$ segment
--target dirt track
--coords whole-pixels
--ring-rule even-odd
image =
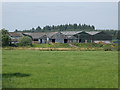
[[[103,48],[37,48],[23,47],[7,47],[2,49],[9,50],[34,50],[47,51],[90,51],[103,50]]]

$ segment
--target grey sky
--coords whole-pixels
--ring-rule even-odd
[[[59,3],[49,2],[44,2],[46,3],[38,2],[20,2],[22,3],[14,2],[5,2],[3,3],[2,14],[3,15],[2,20],[3,28],[5,28],[9,30],[10,31],[14,31],[15,29],[22,30],[26,29],[30,29],[33,27],[41,26],[42,27],[46,25],[52,25],[67,24],[72,23],[70,24],[77,23],[94,25],[96,28],[97,29],[117,29],[118,27],[118,6],[117,8],[118,3],[112,2],[111,3],[105,2],[100,3],[96,2],[97,3],[89,2],[91,3],[85,2],[86,3],[80,2],[76,3],[70,2],[63,3],[57,2]]]

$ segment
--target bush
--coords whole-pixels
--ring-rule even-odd
[[[8,33],[8,30],[3,29],[1,30],[0,31],[0,47],[1,45],[1,40],[2,42],[2,46],[4,47],[5,46],[9,46],[11,42],[11,40]]]
[[[13,47],[17,47],[17,44],[12,44],[9,46]]]
[[[71,43],[74,45],[80,47],[88,48],[97,47],[103,47],[103,44],[91,43]]]
[[[104,49],[104,51],[112,51],[112,47],[108,46],[105,46]]]
[[[19,45],[22,46],[32,46],[32,39],[30,37],[26,36],[22,37],[19,39]]]

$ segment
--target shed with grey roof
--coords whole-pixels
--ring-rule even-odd
[[[74,36],[66,36],[68,37],[67,41],[68,39],[68,43],[74,43],[78,42],[78,38],[77,38]]]
[[[103,31],[96,33],[92,35],[92,38],[93,42],[97,43],[98,42],[111,43],[112,43],[112,36],[108,34]]]
[[[38,33],[34,32],[36,33],[25,33],[23,34],[31,37],[33,41],[33,43],[46,43],[47,37],[49,38],[53,35],[57,33],[58,32],[36,32]]]
[[[11,43],[18,43],[20,37],[24,36],[23,33],[17,32],[9,32],[9,36],[11,39]]]
[[[59,32],[57,33],[52,36],[51,36],[50,40],[51,38],[51,42],[56,43],[67,43],[67,39],[68,37],[63,34]]]

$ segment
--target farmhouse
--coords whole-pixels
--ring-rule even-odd
[[[103,42],[106,43],[112,43],[112,36],[109,35],[102,31],[101,32],[99,31],[93,31],[89,32],[83,31],[64,31],[62,32],[42,32],[28,33],[24,33],[10,32],[9,34],[12,40],[12,43],[17,43],[19,38],[23,36],[24,34],[24,36],[28,36],[32,38],[34,44],[35,43],[40,43],[38,44],[45,43],[77,43],[75,42],[82,43],[88,43],[86,42],[93,43]]]

